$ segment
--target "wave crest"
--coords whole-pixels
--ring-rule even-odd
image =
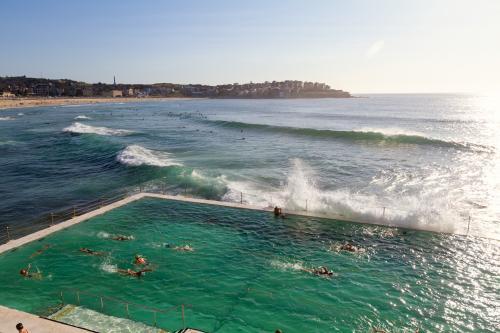
[[[120,136],[129,135],[135,132],[121,129],[113,129],[105,127],[92,126],[76,122],[71,125],[63,129],[64,132],[76,133],[81,134],[93,134],[109,136]]]
[[[176,166],[180,166],[181,164],[171,159],[169,153],[158,151],[150,150],[139,145],[129,145],[119,153],[116,158],[119,162],[125,165],[134,166],[138,166],[145,165],[161,167]]]
[[[402,144],[431,145],[445,147],[450,147],[460,149],[469,149],[487,152],[491,152],[493,148],[471,143],[463,143],[426,137],[423,133],[391,128],[384,129],[362,128],[358,130],[345,131],[341,130],[318,129],[310,128],[280,126],[239,122],[233,121],[216,120],[214,121],[207,121],[222,127],[240,129],[250,129],[262,131],[322,138],[339,139],[379,143]]]

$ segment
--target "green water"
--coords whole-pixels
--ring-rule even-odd
[[[88,293],[113,297],[161,309],[186,303],[186,324],[211,332],[274,332],[278,327],[284,332],[370,332],[373,326],[393,332],[412,332],[419,327],[421,332],[495,332],[500,326],[500,300],[498,294],[500,283],[500,259],[498,241],[482,241],[479,246],[463,237],[355,224],[314,218],[296,217],[276,219],[268,213],[153,199],[143,199],[0,256],[1,274],[0,304],[34,313],[46,312],[47,308],[58,303],[59,291],[64,290],[65,303],[76,304],[76,295],[68,290],[76,288]],[[154,270],[140,279],[119,275],[115,269],[134,268],[133,256],[139,253],[148,258]],[[181,327],[180,310],[176,309],[165,315],[157,315],[158,326],[173,330]],[[105,299],[103,312],[120,317],[127,316],[123,304]],[[132,319],[152,324],[152,312],[131,305],[129,311]],[[329,267],[335,274],[331,279],[315,276],[300,270],[321,265]],[[21,278],[18,271],[30,263],[44,275],[42,280]],[[363,247],[365,251],[359,254],[339,252],[337,247],[347,241]],[[87,308],[100,310],[100,299],[82,294],[79,301]],[[108,253],[103,256],[89,256],[77,251],[81,246]],[[179,252],[165,246],[168,242],[172,246],[190,244],[195,252]],[[134,236],[133,240],[121,242],[109,238],[118,234]],[[50,248],[32,258],[33,253],[49,244]]]

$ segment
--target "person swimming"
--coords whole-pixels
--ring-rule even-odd
[[[353,252],[358,252],[359,249],[357,247],[350,243],[344,243],[340,248],[340,250],[344,251]]]
[[[136,277],[140,278],[141,277],[147,272],[153,271],[154,270],[148,268],[142,270],[136,271],[129,269],[117,269],[117,271],[119,274]]]
[[[96,251],[86,248],[80,248],[79,251],[90,255],[100,256],[105,254],[105,252]]]
[[[320,276],[324,276],[329,277],[333,276],[333,272],[329,271],[325,266],[321,266],[317,268],[307,269],[309,268],[303,268],[302,270],[309,273]]]
[[[134,256],[136,257],[135,258],[134,263],[138,265],[147,265],[148,263],[146,259],[142,256],[138,254]]]
[[[27,268],[24,268],[19,271],[20,275],[26,278],[33,279],[41,280],[42,278],[42,274],[37,268],[37,272],[32,273],[31,271],[30,273],[31,268],[31,264],[29,264]]]
[[[117,235],[112,238],[113,240],[122,241],[132,240],[133,238],[133,236],[132,236]]]
[[[325,266],[321,266],[313,270],[313,273],[317,275],[330,276],[334,275],[333,274],[333,272],[329,271]]]
[[[194,250],[194,248],[189,245],[185,245],[183,246],[177,246],[173,247],[174,250],[184,252],[193,252]]]
[[[41,254],[46,250],[52,246],[49,244],[44,245],[41,249],[40,249],[34,252],[30,257],[31,258],[35,257]]]

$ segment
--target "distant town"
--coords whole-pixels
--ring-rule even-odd
[[[55,79],[31,78],[24,76],[0,77],[0,97],[5,98],[30,97],[106,97],[110,98],[131,97],[141,98],[152,97],[188,97],[211,98],[248,98],[253,99],[280,98],[345,98],[352,97],[349,92],[333,89],[324,83],[289,80],[280,82],[274,81],[270,82],[238,84],[239,83],[216,85],[160,83],[150,84],[128,84],[116,83],[115,78],[113,84],[97,83],[93,84],[66,79]]]

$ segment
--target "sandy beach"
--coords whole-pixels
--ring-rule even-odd
[[[108,103],[131,102],[161,101],[185,100],[190,98],[181,97],[161,98],[149,97],[145,98],[125,97],[110,98],[102,97],[91,97],[87,98],[81,97],[76,98],[20,98],[4,99],[0,98],[0,110],[4,109],[34,107],[43,106],[72,105],[85,104]]]

